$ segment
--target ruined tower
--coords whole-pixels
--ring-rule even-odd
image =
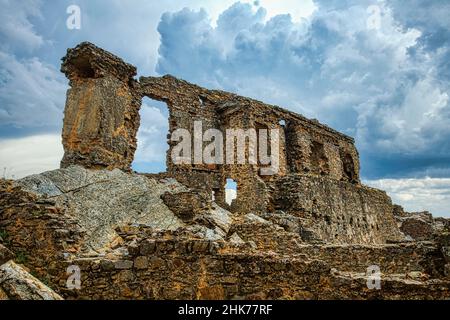
[[[79,164],[87,168],[117,168],[129,170],[136,150],[136,136],[139,125],[139,111],[141,100],[137,81],[132,78],[136,75],[136,68],[124,62],[119,58],[89,43],[83,43],[73,49],[69,49],[65,58],[63,58],[62,70],[70,81],[70,88],[67,93],[67,100],[64,115],[64,123],[62,135],[65,154],[60,166],[65,167],[71,164]]]

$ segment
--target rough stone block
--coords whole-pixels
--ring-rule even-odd
[[[62,297],[60,296],[33,276],[26,271],[20,266],[11,261],[10,261],[0,266],[0,295],[5,294],[9,299],[18,300],[62,300]]]

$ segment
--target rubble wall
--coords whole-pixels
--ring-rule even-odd
[[[394,277],[387,274],[382,277],[382,290],[368,290],[366,272],[344,272],[333,270],[328,263],[313,256],[286,256],[227,247],[224,243],[201,240],[174,238],[167,237],[145,238],[128,247],[128,255],[113,259],[104,257],[89,257],[77,259],[66,263],[81,266],[81,289],[77,291],[60,288],[68,299],[250,299],[379,299],[396,299],[400,296],[404,299],[443,299],[449,297],[449,285],[445,280],[411,279],[406,275]],[[383,257],[393,266],[401,260],[406,264],[408,250],[402,258],[397,257],[390,261],[393,256],[389,254]],[[369,250],[358,252],[369,261],[369,255],[375,253]],[[382,250],[383,255],[390,250]],[[389,251],[395,255],[395,250]],[[400,263],[398,271],[402,268]],[[353,257],[344,256],[348,259]]]
[[[58,208],[47,198],[24,190],[11,182],[4,182],[0,194],[0,227],[10,235],[4,243],[16,253],[16,261],[27,266],[35,276],[42,280],[62,296],[69,299],[336,299],[353,298],[357,299],[378,298],[389,299],[426,298],[441,299],[449,296],[449,286],[439,262],[441,249],[433,243],[425,244],[418,243],[376,246],[362,245],[309,245],[303,242],[298,233],[286,231],[283,227],[251,214],[243,216],[238,215],[229,221],[220,218],[220,226],[225,232],[222,240],[210,240],[212,235],[199,235],[196,228],[180,228],[174,231],[157,231],[149,226],[127,226],[126,221],[118,222],[117,239],[112,238],[102,253],[83,250],[90,239],[80,228],[66,208]],[[70,167],[40,176],[25,178],[20,184],[30,190],[51,192],[53,184],[64,191],[74,176],[86,171],[79,167]],[[82,181],[84,185],[57,197],[65,197],[69,204],[83,197],[83,189],[91,189],[99,175],[115,177],[118,173],[99,172],[91,170],[89,174],[94,175]],[[369,265],[378,265],[383,273],[383,292],[369,291],[365,285],[366,278],[365,271]],[[78,266],[81,271],[81,289],[69,289],[66,284],[69,276],[67,266]],[[244,240],[237,243],[231,238],[236,234]],[[120,179],[133,179],[128,174],[120,173]],[[180,197],[191,194],[182,191]]]
[[[10,181],[0,180],[0,230],[4,236],[3,243],[15,254],[17,262],[27,265],[37,277],[51,281],[52,277],[60,273],[63,266],[62,262],[70,255],[79,253],[83,245],[85,234],[78,224],[73,218],[66,214],[64,210],[55,206],[55,201],[40,199],[35,195],[21,189]]]
[[[273,184],[274,194],[272,200],[273,207],[277,210],[281,210],[300,218],[302,227],[310,232],[308,241],[319,240],[327,243],[368,244],[381,244],[390,241],[401,241],[404,237],[400,232],[394,219],[392,202],[385,192],[360,185],[355,185],[323,177],[314,177],[302,175],[291,175],[280,179]]]

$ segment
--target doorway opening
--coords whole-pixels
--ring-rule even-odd
[[[140,111],[140,125],[137,136],[137,148],[132,166],[132,169],[141,173],[157,173],[166,171],[166,157],[169,146],[167,142],[167,137],[169,130],[169,110],[166,103],[145,97],[142,101],[142,105]]]

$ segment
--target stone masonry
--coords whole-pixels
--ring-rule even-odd
[[[60,169],[30,176],[16,181],[0,180],[0,299],[174,299],[450,299],[450,224],[447,219],[435,218],[429,213],[409,213],[394,204],[385,192],[364,186],[359,179],[359,157],[353,139],[317,122],[281,108],[227,92],[206,89],[171,76],[135,78],[136,68],[104,50],[85,42],[68,51],[61,68],[70,81],[65,110],[62,137],[65,152]],[[276,129],[280,134],[280,168],[274,175],[262,175],[263,163],[230,164],[172,163],[171,154],[176,144],[169,138],[176,129],[185,129],[193,135],[197,121],[202,123],[202,133],[209,129]],[[169,110],[167,172],[156,174],[135,173],[131,168],[137,144],[137,132],[140,125],[139,112],[143,96],[166,102]],[[367,288],[367,269],[376,265],[381,271],[381,290]],[[237,181],[237,199],[229,206],[225,201],[225,186],[227,178]],[[80,288],[70,287],[70,266],[80,268]],[[29,290],[17,291],[22,282],[30,284]]]

